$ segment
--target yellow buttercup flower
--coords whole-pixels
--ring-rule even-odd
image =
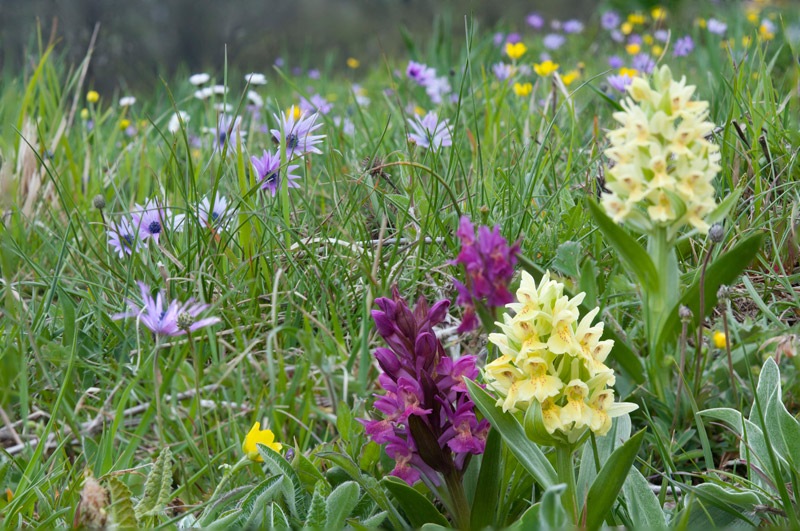
[[[766,41],[773,40],[775,37],[775,33],[768,24],[762,23],[759,27],[759,35],[762,39]]]
[[[630,35],[633,31],[633,24],[629,22],[623,22],[620,27],[620,31],[625,35]]]
[[[505,48],[506,55],[512,60],[516,60],[522,57],[526,53],[527,49],[526,45],[521,42],[511,44],[513,43],[506,43]]]
[[[287,119],[290,118],[294,119],[295,121],[300,119],[302,112],[299,107],[293,105],[289,108],[285,112]]]
[[[632,78],[638,76],[639,74],[638,70],[632,68],[622,67],[618,70],[619,75],[624,75]]]
[[[360,61],[357,59],[353,57],[349,57],[346,61],[347,66],[352,69],[358,69],[360,65]]]
[[[645,23],[646,19],[645,15],[638,13],[630,13],[627,18],[627,22],[634,25],[641,25]]]
[[[659,20],[665,18],[667,14],[667,10],[662,7],[656,7],[651,10],[651,15],[654,20]]]
[[[727,344],[727,339],[725,333],[721,331],[716,331],[713,335],[713,342],[716,348],[721,349],[726,348]]]
[[[523,83],[515,82],[513,86],[513,90],[516,95],[522,97],[528,96],[532,91],[532,83]]]
[[[653,45],[654,41],[654,37],[653,36],[649,34],[645,34],[642,38],[643,42],[647,45],[649,46]]]
[[[698,27],[702,28],[706,28],[707,26],[707,21],[705,18],[699,17],[695,19],[695,23]]]
[[[580,72],[577,70],[573,70],[562,76],[562,80],[565,86],[569,86],[576,80],[580,77]]]
[[[651,51],[652,55],[656,56],[660,56],[663,52],[663,48],[661,45],[655,44],[657,45],[652,46]]]
[[[639,53],[641,50],[641,45],[637,43],[630,43],[625,46],[625,48],[626,52],[631,55],[635,55]]]
[[[88,109],[87,108],[83,108],[80,112],[80,115],[81,119],[86,120],[89,118],[90,114]]]
[[[604,364],[613,346],[613,340],[602,340],[603,323],[592,324],[600,309],[596,308],[580,319],[579,307],[585,296],[583,292],[572,298],[564,294],[564,284],[551,279],[548,271],[538,283],[524,270],[515,301],[507,306],[512,313],[503,313],[503,321],[496,323],[502,332],[489,334],[489,341],[499,349],[501,356],[484,367],[484,378],[488,389],[497,395],[496,405],[506,412],[532,411],[539,420],[534,432],[543,443],[576,442],[589,429],[598,435],[605,435],[611,427],[611,419],[637,409],[635,404],[613,403],[613,391],[606,387],[614,384],[614,372]]]
[[[98,92],[94,90],[90,90],[87,94],[86,96],[86,100],[90,103],[95,103],[99,101],[100,96]]]
[[[128,128],[129,127],[131,123],[129,119],[122,119],[121,121],[120,119],[119,126],[120,130],[124,130]]]
[[[282,444],[275,442],[275,438],[273,433],[270,429],[260,430],[260,422],[255,422],[249,433],[246,436],[243,442],[242,447],[243,452],[250,460],[258,462],[264,462],[257,449],[257,444],[262,444],[277,452],[281,452]]]
[[[537,75],[544,77],[551,75],[554,72],[558,70],[559,64],[555,63],[551,60],[547,60],[543,62],[533,65],[535,71]]]

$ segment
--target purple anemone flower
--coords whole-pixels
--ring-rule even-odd
[[[566,41],[566,39],[562,34],[552,33],[545,36],[543,40],[543,44],[546,49],[552,50],[556,50],[560,48]]]
[[[226,229],[230,219],[230,213],[228,209],[228,202],[226,198],[217,193],[212,204],[208,197],[204,197],[198,206],[198,218],[202,227],[209,227],[215,230],[221,231]]]
[[[460,481],[470,455],[483,453],[490,425],[486,419],[478,420],[464,382],[465,378],[475,379],[478,375],[475,356],[465,356],[455,361],[447,355],[433,328],[445,320],[450,302],[445,299],[430,306],[421,296],[413,310],[394,286],[391,298],[379,298],[374,301],[378,309],[371,311],[378,332],[388,346],[376,349],[374,355],[382,371],[377,380],[384,392],[377,396],[374,406],[383,418],[377,420],[359,419],[371,441],[385,445],[386,454],[396,462],[391,474],[411,484],[423,478],[429,486],[442,484],[442,479]]]
[[[438,105],[443,102],[443,97],[451,93],[451,86],[447,77],[445,75],[440,77],[435,77],[429,80],[425,86],[426,92],[433,103]]]
[[[135,209],[131,214],[132,219],[141,240],[146,240],[150,237],[158,243],[160,237],[164,229],[167,225],[167,209],[159,205],[158,200],[149,200],[143,205],[136,204]]]
[[[654,32],[653,35],[656,41],[665,42],[667,41],[669,37],[669,33],[668,31],[663,29],[659,29]]]
[[[116,320],[132,317],[136,318],[156,335],[177,336],[195,331],[200,328],[218,323],[220,319],[216,317],[212,317],[196,320],[199,315],[209,307],[207,304],[199,303],[192,298],[182,304],[175,299],[165,306],[165,295],[160,291],[155,299],[151,296],[149,287],[142,282],[137,282],[140,288],[143,303],[142,307],[129,299],[125,299],[130,311],[113,315],[112,319]],[[179,317],[184,314],[188,315],[190,324],[183,327],[179,326]]]
[[[432,79],[436,77],[436,73],[435,69],[431,68],[424,64],[413,61],[409,61],[408,65],[406,69],[406,74],[408,78],[413,80],[419,85],[426,86]]]
[[[514,72],[514,66],[509,64],[500,62],[493,65],[492,70],[496,78],[500,81],[507,81],[513,76]]]
[[[241,132],[241,117],[232,118],[231,116],[222,113],[219,117],[216,129],[214,130],[215,136],[214,151],[222,153],[231,154],[235,153],[238,148],[243,145],[245,133]]]
[[[333,106],[331,103],[319,94],[314,94],[310,100],[303,98],[300,99],[300,108],[302,113],[309,114],[317,112],[323,115],[327,114],[332,110]]]
[[[614,89],[620,92],[626,92],[628,87],[632,84],[633,78],[626,74],[619,75],[613,75],[608,77],[607,80],[610,86]]]
[[[608,58],[608,63],[611,68],[616,69],[620,68],[624,65],[624,61],[617,55],[613,55]]]
[[[727,28],[727,24],[714,18],[709,18],[707,22],[707,30],[711,33],[718,35],[722,35],[726,32]]]
[[[694,47],[694,43],[692,38],[688,35],[683,37],[676,40],[673,52],[674,57],[681,57],[689,55],[693,51]]]
[[[516,32],[515,32],[508,34],[506,38],[506,43],[515,44],[521,42],[522,38],[520,34]]]
[[[276,121],[281,125],[281,129],[271,129],[270,131],[274,139],[286,149],[287,156],[291,158],[297,155],[301,156],[308,153],[322,154],[321,150],[317,147],[325,137],[325,135],[317,135],[311,134],[323,125],[322,123],[316,123],[318,116],[316,113],[306,117],[301,113],[299,118],[295,119],[295,111],[293,106],[284,116],[273,115]]]
[[[262,158],[251,156],[251,161],[256,173],[257,180],[262,181],[262,189],[269,191],[274,198],[281,185],[281,167],[280,154],[277,152],[273,154],[264,149]],[[301,177],[291,173],[298,169],[300,165],[288,165],[285,171],[285,176],[287,179],[287,186],[290,188],[299,188],[300,184],[293,182]]]
[[[499,225],[491,229],[487,226],[478,226],[477,235],[473,225],[468,216],[462,216],[457,234],[461,242],[461,250],[453,264],[463,264],[466,272],[465,283],[454,281],[458,294],[457,303],[465,307],[465,312],[457,332],[462,333],[476,329],[479,325],[476,313],[476,304],[484,304],[491,309],[501,307],[513,301],[514,297],[507,288],[514,273],[514,269],[520,249],[518,241],[510,246],[500,234]]]
[[[436,149],[453,145],[449,127],[448,120],[439,121],[438,115],[432,111],[426,114],[424,118],[416,117],[415,120],[407,120],[412,130],[408,135],[408,139],[418,145],[427,149]]]
[[[493,44],[497,47],[498,47],[504,44],[505,40],[505,35],[501,32],[496,32],[493,36]]]
[[[580,21],[576,19],[570,19],[572,20],[565,21],[562,26],[563,33],[572,34],[578,34],[582,32],[584,28],[584,24]]]
[[[123,216],[118,222],[114,222],[111,227],[107,230],[108,240],[108,244],[113,247],[121,259],[126,255],[132,255],[137,249],[140,241],[137,235],[137,231],[131,221],[127,216]]]
[[[538,30],[543,28],[545,22],[542,16],[535,12],[529,14],[526,18],[526,23],[534,29]]]
[[[645,74],[648,74],[652,73],[656,65],[654,60],[649,54],[645,53],[640,53],[635,56],[632,61],[632,67],[636,70]]]
[[[614,11],[607,11],[602,14],[601,19],[601,26],[606,30],[613,30],[617,28],[620,24],[621,20],[619,15]]]

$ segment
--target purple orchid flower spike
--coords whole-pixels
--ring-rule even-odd
[[[473,330],[479,326],[476,305],[480,303],[492,309],[500,307],[513,301],[514,297],[507,288],[514,273],[514,269],[520,249],[518,241],[510,246],[500,234],[499,225],[490,230],[488,226],[480,226],[476,234],[473,224],[467,216],[462,216],[457,234],[461,242],[461,250],[453,264],[463,264],[466,274],[464,283],[454,280],[458,294],[457,303],[466,309],[458,330],[461,334]]]
[[[386,453],[397,462],[392,474],[411,484],[421,479],[431,486],[439,486],[455,479],[459,482],[470,456],[484,451],[489,425],[485,419],[478,421],[463,378],[476,378],[478,373],[473,355],[454,360],[448,356],[433,329],[446,320],[450,302],[446,299],[431,305],[421,296],[412,310],[395,285],[392,290],[392,298],[376,298],[372,316],[379,334],[389,347],[376,348],[375,357],[382,371],[377,380],[384,392],[376,396],[374,406],[383,418],[375,420],[360,419],[369,438],[376,443],[386,445]]]

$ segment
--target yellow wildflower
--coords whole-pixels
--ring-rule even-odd
[[[89,111],[87,108],[83,108],[80,112],[80,115],[81,119],[86,120],[89,118],[90,114],[89,115]]]
[[[346,62],[347,66],[352,69],[358,69],[360,65],[360,61],[357,59],[353,57],[349,57]]]
[[[293,105],[288,109],[287,109],[285,113],[287,118],[294,118],[292,119],[297,120],[301,117],[302,113],[302,112],[299,107]]]
[[[422,116],[426,114],[426,110],[423,108],[419,106],[415,106],[414,109],[414,113],[417,115]]]
[[[636,69],[624,67],[622,67],[618,70],[619,75],[624,75],[632,78],[636,77],[640,74],[639,73]]]
[[[245,438],[242,445],[242,449],[244,453],[250,460],[258,462],[264,462],[257,449],[257,444],[262,444],[270,448],[276,452],[280,452],[282,448],[281,444],[276,442],[273,432],[269,429],[261,430],[259,422],[255,422],[252,428]]]
[[[746,17],[749,22],[753,24],[759,24],[760,9],[751,7],[746,10]]]
[[[620,30],[624,35],[628,35],[632,33],[633,29],[633,24],[629,22],[625,22],[620,25]]]
[[[695,23],[698,27],[702,28],[706,28],[707,26],[707,21],[705,18],[699,17],[695,19]]]
[[[513,43],[506,43],[505,48],[506,55],[512,60],[516,60],[523,56],[526,52],[527,48],[525,44],[521,42],[511,44]]]
[[[573,70],[562,76],[562,80],[565,86],[569,86],[576,80],[580,77],[580,72],[577,70]]]
[[[667,10],[662,7],[656,7],[651,10],[651,15],[654,20],[659,20],[665,18],[667,14]]]
[[[655,44],[651,49],[652,55],[656,56],[660,56],[663,52],[663,47],[660,45]]]
[[[721,331],[716,331],[713,335],[713,342],[716,348],[722,349],[726,347],[727,343],[727,339],[725,333]]]
[[[634,25],[641,25],[645,23],[646,19],[644,15],[640,13],[630,13],[627,18],[627,22]]]
[[[551,60],[547,60],[541,63],[534,64],[534,70],[537,75],[544,77],[551,75],[554,72],[558,70],[559,64],[555,63]]]
[[[129,119],[122,118],[124,119],[120,120],[119,125],[120,130],[124,130],[128,128],[129,127],[131,123]]]
[[[631,55],[635,55],[639,53],[641,50],[641,45],[637,43],[630,43],[625,46],[625,48],[626,52]]]
[[[766,23],[762,23],[759,27],[759,35],[763,40],[767,41],[775,39],[775,34],[770,25]]]
[[[94,90],[90,90],[87,94],[86,96],[86,100],[90,103],[95,103],[99,101],[100,96],[98,92]]]
[[[746,48],[750,46],[752,42],[752,38],[749,36],[746,36],[742,37],[742,46]]]
[[[653,36],[649,34],[645,34],[642,38],[643,41],[646,45],[651,46],[654,44],[654,38]]]
[[[513,90],[516,95],[522,97],[528,96],[532,91],[532,83],[523,83],[515,82],[513,86]]]

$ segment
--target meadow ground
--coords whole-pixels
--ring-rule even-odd
[[[584,21],[547,21],[535,14],[491,32],[466,19],[462,36],[434,32],[425,42],[407,41],[408,55],[370,66],[351,58],[277,60],[264,74],[220,61],[219,71],[152,80],[148,93],[97,93],[85,75],[92,51],[80,65],[64,64],[56,47],[41,43],[27,69],[0,87],[0,366],[2,527],[435,528],[697,528],[701,525],[798,528],[800,429],[798,421],[798,196],[800,12],[791,4],[750,3],[692,6],[693,12],[599,10]]]

